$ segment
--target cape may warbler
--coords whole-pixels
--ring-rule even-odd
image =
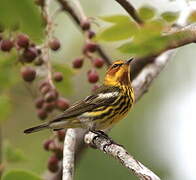
[[[131,88],[130,73],[130,64],[132,59],[127,61],[119,60],[115,61],[108,70],[105,77],[103,85],[99,88],[91,95],[87,97],[83,100],[77,102],[54,119],[48,122],[38,126],[30,128],[25,130],[24,133],[30,133],[42,130],[42,129],[49,128],[56,130],[64,128],[85,128],[93,131],[102,130],[112,126],[120,120],[124,118],[132,106],[134,102],[134,94],[132,86]]]

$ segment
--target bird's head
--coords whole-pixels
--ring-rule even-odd
[[[130,77],[130,62],[134,59],[131,59],[127,61],[120,60],[114,61],[112,65],[109,68],[106,74],[104,81],[104,85],[118,86],[123,85],[130,85],[131,82]]]

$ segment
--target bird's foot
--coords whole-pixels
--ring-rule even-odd
[[[110,138],[105,132],[100,130],[96,131],[97,130],[90,130],[91,132],[96,134],[97,136],[95,137],[99,136],[107,139],[111,139]]]
[[[93,141],[97,139],[98,137],[102,137],[108,140],[109,142],[106,144],[105,144],[103,148],[105,152],[106,147],[111,145],[112,144],[113,144],[123,147],[122,145],[117,143],[113,140],[104,132],[100,130],[99,131],[93,130],[89,130],[92,132],[96,134],[97,136],[96,135],[93,139]]]

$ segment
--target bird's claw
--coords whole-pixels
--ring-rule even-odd
[[[109,142],[108,143],[104,145],[103,150],[106,152],[105,150],[107,146],[111,146],[109,145],[113,144],[123,147],[123,146],[119,144],[114,141],[104,132],[100,130],[99,131],[93,130],[89,130],[92,132],[96,134],[96,135],[93,139],[93,144],[95,139],[96,140],[98,137],[102,137],[108,140]]]

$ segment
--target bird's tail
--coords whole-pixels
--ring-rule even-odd
[[[30,128],[29,128],[25,130],[24,131],[25,134],[27,134],[35,132],[40,131],[44,129],[49,128],[49,123],[44,123],[46,124],[41,124],[41,125]]]

